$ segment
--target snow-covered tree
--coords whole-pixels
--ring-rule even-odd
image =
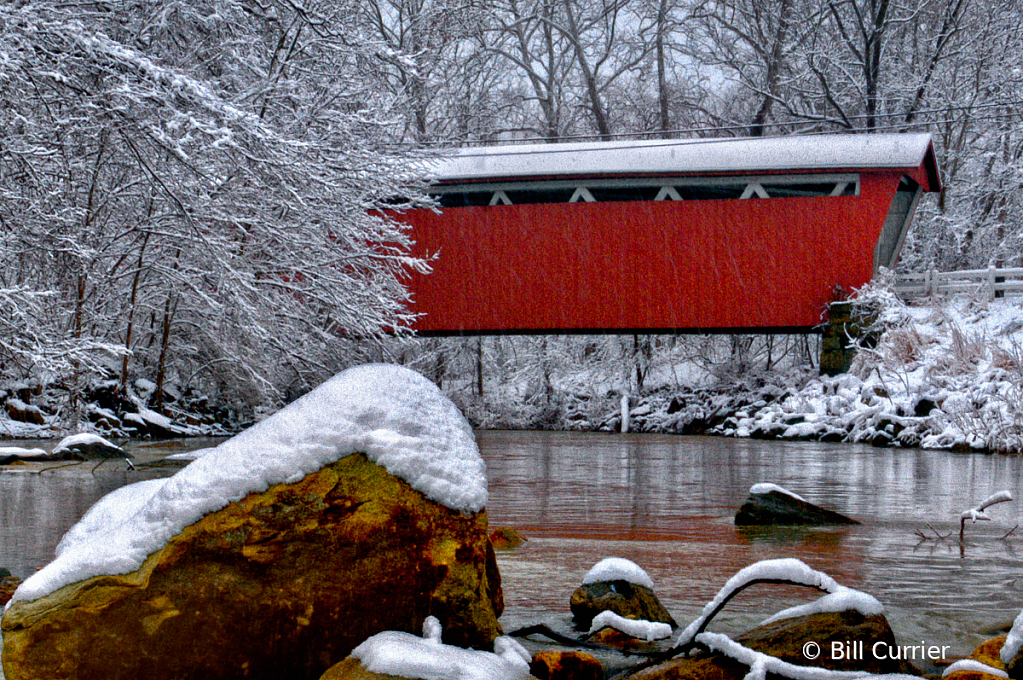
[[[408,233],[377,209],[414,191],[415,167],[410,159],[380,146],[381,131],[390,123],[390,101],[375,78],[379,70],[378,45],[348,30],[358,2],[258,3],[239,0],[118,1],[80,4],[37,0],[0,6],[0,223],[0,287],[60,301],[58,312],[18,325],[34,330],[33,351],[18,350],[20,369],[61,368],[58,363],[32,365],[29,355],[45,357],[58,340],[111,351],[118,346],[131,356],[120,371],[146,370],[156,378],[159,389],[172,373],[253,403],[276,398],[290,382],[313,384],[345,363],[344,338],[368,339],[408,324],[403,278],[409,267],[425,266],[407,255]],[[0,352],[13,358],[14,350],[0,344]],[[33,317],[38,305],[20,308]]]

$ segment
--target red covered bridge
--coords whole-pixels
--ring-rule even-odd
[[[847,290],[867,284],[879,266],[894,266],[921,193],[941,188],[930,135],[836,135],[777,138],[647,141],[506,146],[463,149],[433,166],[431,192],[438,198],[442,211],[414,210],[401,217],[412,225],[416,256],[435,256],[432,274],[412,276],[413,310],[422,314],[415,329],[422,335],[513,333],[651,333],[756,331],[763,332],[807,331],[818,324],[837,287]]]

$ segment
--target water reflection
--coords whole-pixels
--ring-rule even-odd
[[[499,555],[511,616],[565,617],[568,598],[590,566],[600,558],[613,555],[631,558],[651,573],[661,599],[680,621],[691,619],[734,571],[762,558],[795,557],[830,574],[841,583],[868,591],[882,601],[900,638],[954,645],[953,652],[967,653],[994,624],[1011,621],[1023,606],[1022,535],[998,539],[1023,518],[1023,494],[1019,458],[881,449],[856,445],[768,442],[711,438],[577,433],[480,432],[478,439],[489,469],[491,524],[517,527],[532,539],[521,549]],[[738,529],[730,522],[752,483],[771,481],[864,522],[858,526],[822,529]],[[779,608],[807,600],[811,594],[763,586],[742,596],[718,625],[724,630],[752,626]],[[1010,490],[1019,501],[994,506],[991,524],[968,525],[965,547],[952,540],[921,540],[913,531],[933,529],[957,539],[959,513],[1002,488]]]
[[[478,442],[488,466],[490,524],[516,527],[531,539],[521,548],[498,554],[508,609],[502,621],[507,629],[544,619],[568,624],[568,598],[591,566],[605,556],[631,558],[651,574],[660,598],[680,623],[690,621],[733,573],[756,560],[796,556],[846,585],[870,592],[882,602],[901,641],[952,644],[954,653],[966,653],[998,623],[1010,622],[1023,606],[1023,528],[1004,541],[998,538],[1023,519],[1023,487],[1020,458],[879,449],[857,446],[647,435],[523,432],[478,432]],[[7,467],[0,471],[0,564],[22,578],[49,561],[61,536],[100,496],[128,482],[174,473],[166,467],[130,473],[123,463],[111,461],[92,473],[88,464],[49,473]],[[857,526],[822,529],[736,529],[731,520],[752,483],[771,481],[864,522]],[[744,593],[716,620],[713,629],[731,633],[751,626],[781,608],[809,600],[812,595],[802,590],[760,586]],[[958,534],[958,514],[1002,488],[1010,490],[1018,500],[991,508],[992,522],[968,526],[965,547],[952,540],[921,540],[913,530]],[[213,445],[212,441],[192,441],[131,446],[141,462],[155,461],[174,451]]]

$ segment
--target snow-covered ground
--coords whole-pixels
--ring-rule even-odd
[[[881,285],[861,292],[860,306],[876,311],[880,336],[876,346],[861,348],[849,373],[832,377],[819,375],[816,366],[789,364],[770,370],[748,370],[715,378],[688,361],[676,364],[667,350],[655,352],[644,390],[630,395],[629,431],[712,435],[739,437],[861,442],[884,446],[1023,453],[1023,298],[931,300],[910,307]],[[452,381],[445,389],[478,426],[595,430],[619,430],[622,422],[620,402],[624,381],[581,365],[574,373],[569,363],[556,378],[555,398],[545,403],[510,397],[515,386],[496,385],[485,401],[471,395],[471,386]]]
[[[761,399],[734,413],[711,431],[732,436],[760,436],[793,439],[828,439],[910,447],[1017,452],[1023,451],[1023,300],[1018,298],[987,301],[960,299],[929,306],[908,307],[883,289],[866,292],[865,303],[877,305],[881,335],[875,348],[861,348],[849,373],[833,377],[811,377],[802,384],[785,385],[785,392],[770,401]]]
[[[877,346],[862,348],[849,373],[833,377],[817,375],[815,342],[788,336],[750,341],[751,336],[725,337],[653,337],[645,351],[643,388],[638,390],[629,365],[636,339],[602,337],[447,340],[447,350],[419,348],[419,370],[430,376],[432,366],[444,357],[442,388],[477,428],[621,430],[623,397],[627,397],[629,431],[763,438],[863,442],[886,446],[1023,453],[1023,298],[928,300],[909,307],[881,284],[861,291],[861,306],[875,310],[881,331]],[[144,380],[130,390],[130,408],[111,415],[103,404],[88,404],[85,427],[112,437],[146,431],[166,433],[177,428],[181,435],[228,433],[220,424],[181,416],[170,420],[148,408]],[[0,438],[41,438],[63,434],[52,415],[43,426],[15,421],[0,412]],[[473,347],[482,347],[484,397],[478,396]],[[28,392],[28,385],[8,384],[8,401]],[[45,406],[45,394],[32,401]],[[740,347],[749,340],[753,349]]]

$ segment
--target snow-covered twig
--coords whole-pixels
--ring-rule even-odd
[[[674,655],[683,654],[697,645],[697,638],[712,620],[730,600],[747,587],[760,583],[801,585],[819,590],[829,594],[814,603],[786,610],[768,620],[775,620],[821,611],[833,611],[840,605],[842,609],[857,609],[866,614],[877,614],[883,611],[882,605],[872,596],[842,586],[825,573],[812,569],[800,560],[788,558],[762,561],[746,567],[735,574],[721,589],[712,601],[705,606],[701,615],[686,627],[680,635],[672,651]]]
[[[986,508],[999,503],[1008,502],[1014,500],[1011,494],[1008,490],[1004,490],[990,496],[974,508],[968,509],[961,514],[960,523],[960,530],[959,537],[961,543],[964,539],[964,529],[966,520],[971,520],[973,524],[979,521],[990,521],[991,518],[984,512]]]

